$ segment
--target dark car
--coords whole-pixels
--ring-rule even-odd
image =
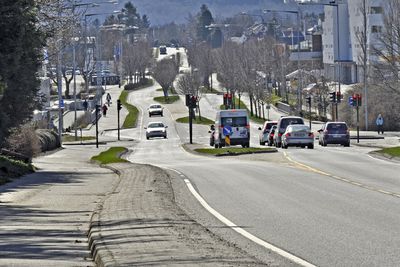
[[[350,146],[350,136],[347,124],[344,122],[327,122],[323,127],[323,128],[318,131],[319,133],[319,144],[323,146],[325,146],[329,144],[339,144],[347,147]]]
[[[274,143],[276,147],[281,147],[282,145],[282,136],[283,134],[286,130],[287,126],[292,125],[298,125],[296,124],[304,125],[304,121],[301,117],[293,116],[282,116],[278,121],[277,126],[277,130],[275,131],[274,138]]]

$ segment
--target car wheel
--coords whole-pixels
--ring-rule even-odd
[[[149,140],[149,137],[146,137],[147,140]]]
[[[149,112],[149,117],[151,117],[151,114]]]
[[[265,147],[265,142],[260,142],[260,145],[264,145]]]
[[[313,149],[314,148],[314,144],[309,144],[308,147],[308,149]]]
[[[344,147],[350,147],[350,142],[346,143],[345,142]]]
[[[163,116],[163,113],[161,113],[161,116]]]
[[[214,148],[217,148],[215,149],[219,148],[218,144],[214,144]]]
[[[282,143],[281,145],[283,149],[287,149],[288,147],[289,146]]]
[[[322,144],[322,146],[326,147],[327,145],[326,141],[323,141]]]

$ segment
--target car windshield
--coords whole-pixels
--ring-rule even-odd
[[[247,117],[225,117],[221,119],[222,123],[222,125],[237,127],[243,127],[247,125]]]
[[[161,106],[159,105],[151,105],[150,108],[161,108]]]
[[[162,123],[150,123],[148,126],[148,128],[159,128],[164,127],[164,124]]]

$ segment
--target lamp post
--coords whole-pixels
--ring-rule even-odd
[[[302,110],[302,91],[301,93],[302,85],[302,73],[300,67],[300,11],[282,10],[276,10],[264,9],[263,12],[278,12],[296,14],[297,18],[298,25],[297,38],[297,65],[299,81],[297,87],[297,111],[299,115]],[[293,39],[293,30],[292,32],[292,41]],[[284,82],[286,83],[286,79]]]
[[[87,17],[102,15],[107,15],[118,14],[122,12],[120,11],[112,11],[114,12],[104,13],[95,13],[85,14],[84,18],[85,30],[84,29],[85,35],[85,53],[87,53],[87,39],[86,35],[87,31]],[[96,81],[97,85],[102,85],[102,78],[100,82],[100,68],[98,64],[98,62],[96,62],[96,70],[97,68],[96,75]],[[100,92],[99,91],[100,105],[102,105],[102,93]],[[98,60],[100,60],[100,46],[98,49]],[[117,3],[114,1],[110,1],[106,3]],[[86,86],[88,82],[87,80],[86,84]],[[99,43],[98,39],[97,42]]]
[[[328,2],[330,3],[311,3],[299,2],[299,5],[317,5],[328,6],[332,6],[336,7],[336,20],[337,40],[337,56],[335,62],[339,63],[338,64],[338,75],[336,75],[336,70],[335,72],[335,76],[337,76],[338,88],[338,89],[337,93],[335,88],[335,94],[339,93],[338,94],[340,98],[341,96],[341,60],[340,47],[340,43],[339,24],[340,26],[339,19],[339,3],[336,3],[336,0],[333,1]],[[335,104],[335,119],[337,122],[338,118],[338,101],[336,101]]]

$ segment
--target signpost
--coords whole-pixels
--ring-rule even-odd
[[[225,142],[226,146],[230,146],[230,136],[231,136],[233,132],[231,126],[224,126],[223,131],[224,136],[225,134]]]
[[[359,143],[359,108],[362,104],[362,95],[360,94],[353,94],[353,96],[350,96],[349,99],[349,105],[354,106],[356,107],[357,125],[357,143]]]

